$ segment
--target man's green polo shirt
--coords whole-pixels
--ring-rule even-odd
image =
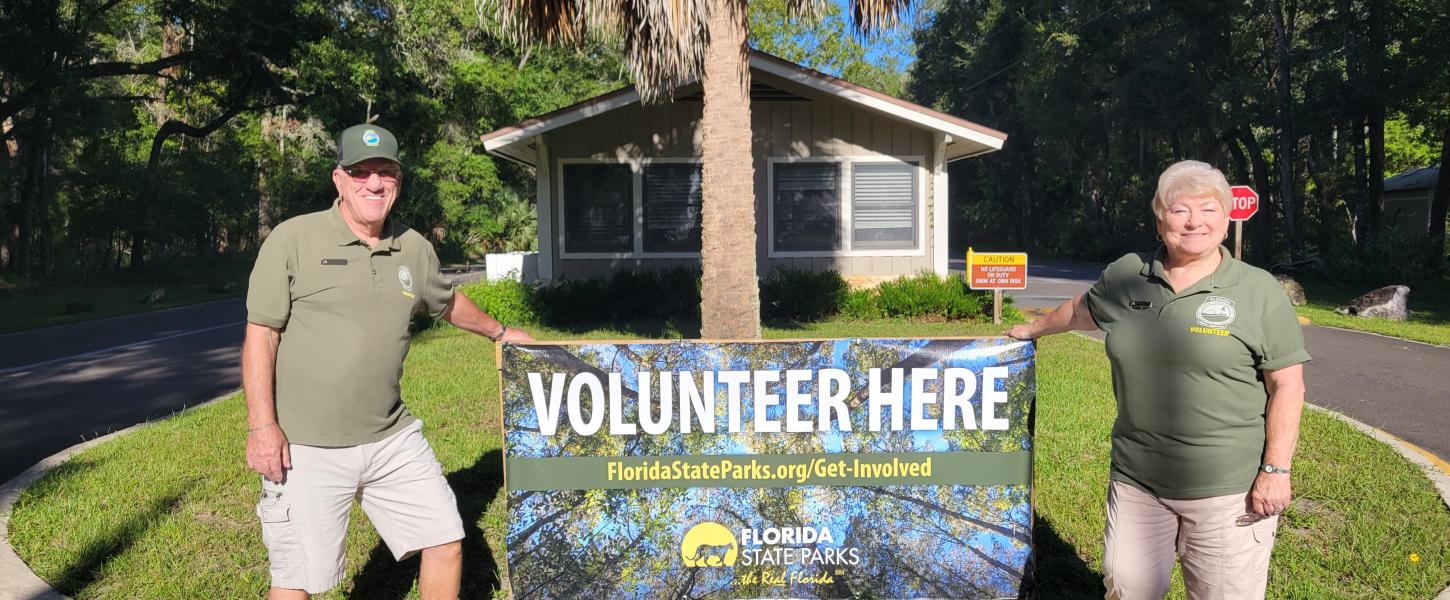
[[[1248,491],[1256,475],[1264,450],[1267,395],[1262,373],[1310,361],[1296,316],[1283,289],[1269,273],[1233,259],[1222,247],[1222,262],[1215,272],[1176,295],[1167,281],[1158,254],[1129,254],[1109,265],[1084,301],[1106,338],[1118,408],[1112,439],[1112,477],[1163,498],[1184,499],[1229,495]]]
[[[421,309],[437,319],[445,311],[452,297],[452,286],[439,272],[440,263],[431,245],[420,234],[389,220],[376,247],[370,248],[344,224],[336,202],[330,209],[293,218],[276,227],[262,245],[250,279],[247,301],[248,321],[282,330],[276,363],[275,398],[278,422],[292,443],[331,447],[352,446],[383,439],[415,420],[401,401],[399,382],[410,339],[409,326],[414,311]]]

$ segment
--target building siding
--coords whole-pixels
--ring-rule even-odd
[[[934,132],[879,114],[756,70],[754,80],[803,97],[808,101],[758,101],[752,103],[754,183],[758,226],[755,253],[762,277],[778,266],[813,270],[834,269],[845,275],[884,277],[932,270],[933,229],[931,225],[933,189]],[[768,257],[769,160],[787,158],[883,157],[912,157],[920,160],[918,193],[922,195],[924,222],[917,228],[924,247],[908,256]],[[561,229],[562,162],[582,159],[628,163],[637,170],[645,160],[699,158],[701,143],[701,102],[684,100],[650,107],[626,106],[558,129],[545,135],[549,153],[555,240],[549,241],[558,247]],[[620,269],[699,268],[698,258],[565,258],[557,251],[553,259],[555,276],[570,279],[606,275]],[[687,88],[679,93],[682,98],[696,90]]]

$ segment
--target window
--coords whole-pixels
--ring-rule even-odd
[[[852,165],[851,195],[852,249],[911,249],[916,247],[917,202],[915,198],[916,182],[916,165],[909,163],[893,163],[881,164],[860,163]]]
[[[634,238],[632,174],[629,166],[620,164],[569,164],[563,166],[564,210],[564,251],[568,253],[604,252],[609,253],[627,253],[632,251]]]
[[[699,164],[650,164],[645,167],[642,176],[642,197],[644,214],[643,248],[645,252],[699,252],[701,248],[702,171]]]
[[[791,251],[840,250],[841,244],[840,164],[835,163],[783,163],[775,165],[773,186],[774,192],[774,246],[776,250]]]

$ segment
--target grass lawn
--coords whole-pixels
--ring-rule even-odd
[[[236,598],[261,596],[267,588],[266,559],[254,513],[259,481],[244,465],[243,405],[240,395],[160,422],[79,455],[25,492],[9,521],[14,548],[42,578],[76,598]],[[1295,471],[1296,501],[1286,514],[1275,554],[1269,593],[1272,598],[1431,598],[1450,580],[1450,513],[1418,470],[1385,447],[1330,417],[1307,411]],[[1101,535],[1110,425],[1114,410],[1106,361],[1099,342],[1077,336],[1060,336],[1043,341],[1039,358],[1036,489],[1039,598],[1100,598]],[[494,346],[484,340],[447,327],[418,335],[408,361],[403,390],[412,410],[426,422],[425,428],[459,498],[466,526],[464,597],[507,597],[497,592],[507,518],[501,487],[501,444]],[[360,512],[355,510],[347,547],[347,574],[341,587],[324,597],[395,598],[410,594],[418,560],[395,564]],[[766,331],[773,338],[833,337],[866,334],[883,337],[994,334],[1003,327],[987,325],[836,322]],[[668,334],[674,327],[659,326],[620,331],[535,331],[540,338],[632,338]]]
[[[214,286],[198,284],[111,283],[94,285],[13,285],[0,282],[0,334],[74,323],[88,320],[139,313],[235,297],[242,295],[241,287],[229,291],[213,291]],[[157,288],[166,288],[165,302],[153,304],[144,303],[140,301]]]
[[[1298,314],[1309,319],[1314,324],[1369,332],[1443,346],[1450,346],[1450,283],[1443,283],[1439,286],[1424,284],[1412,287],[1409,297],[1411,320],[1402,322],[1378,318],[1365,318],[1338,314],[1333,311],[1369,290],[1307,280],[1303,283],[1309,304],[1297,308]]]

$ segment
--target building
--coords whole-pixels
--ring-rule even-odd
[[[811,270],[834,269],[857,283],[926,271],[947,274],[948,258],[965,252],[947,247],[947,163],[999,151],[1008,137],[1004,133],[817,72],[754,50],[750,55],[752,127],[758,245],[753,251],[761,276],[780,266]],[[702,95],[698,83],[678,89],[674,101],[645,107],[631,86],[482,135],[488,153],[533,168],[538,176],[539,277],[544,281],[602,276],[622,269],[700,267],[700,177]]]

